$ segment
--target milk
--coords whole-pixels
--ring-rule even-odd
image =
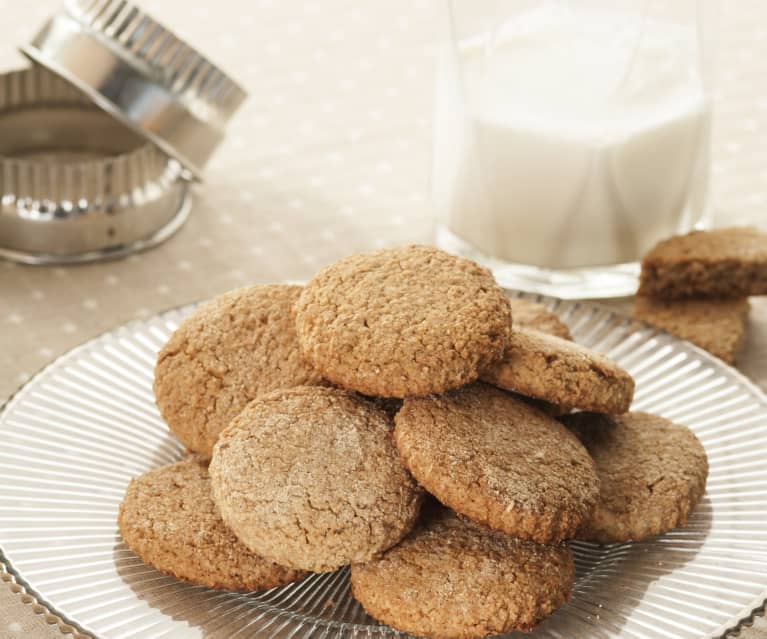
[[[433,199],[445,227],[490,258],[557,269],[625,263],[636,260],[659,239],[697,222],[706,203],[711,106],[698,73],[699,63],[696,35],[690,27],[654,21],[647,22],[552,3],[502,24],[489,41],[468,41],[441,57],[436,105],[432,181]]]

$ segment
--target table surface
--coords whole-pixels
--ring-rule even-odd
[[[197,187],[195,207],[187,226],[161,248],[120,261],[67,268],[24,267],[0,261],[0,399],[7,396],[47,362],[72,347],[120,323],[250,283],[308,278],[322,265],[356,250],[432,239],[433,222],[427,194],[433,74],[436,48],[445,36],[445,10],[441,0],[391,0],[385,2],[278,0],[154,0],[141,6],[218,61],[250,90],[251,97],[230,127],[227,140],[210,164],[205,183]],[[727,6],[716,24],[720,35],[713,157],[714,193],[718,224],[764,223],[767,196],[767,6],[757,0],[743,0]],[[0,68],[13,69],[22,63],[12,46],[28,41],[39,24],[59,6],[52,0],[24,3],[0,0],[6,45],[0,49]],[[6,585],[0,584],[0,639],[43,639],[62,635]],[[767,389],[767,301],[754,300],[749,337],[740,368]],[[767,639],[767,624],[760,618],[742,637]],[[626,300],[612,303],[626,309]]]

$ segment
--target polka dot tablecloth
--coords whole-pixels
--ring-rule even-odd
[[[251,96],[232,124],[226,141],[209,166],[204,184],[196,187],[195,209],[187,225],[161,248],[120,261],[67,268],[34,268],[0,261],[0,397],[5,397],[50,360],[74,346],[118,324],[248,283],[307,278],[322,265],[356,250],[431,239],[433,226],[427,194],[435,49],[445,36],[446,11],[439,0],[326,0],[317,3],[304,0],[152,0],[139,4],[210,55],[249,89]],[[713,170],[719,223],[766,223],[767,199],[767,4],[754,0],[728,4],[719,22],[719,64]],[[57,10],[58,2],[0,0],[5,44],[0,47],[0,68],[11,69],[23,63],[12,47],[28,41],[45,17]],[[60,635],[5,585],[0,584],[0,638],[41,639]],[[743,370],[767,388],[767,304],[756,300]],[[767,624],[759,621],[742,636],[767,638]]]

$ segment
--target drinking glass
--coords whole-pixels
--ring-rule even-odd
[[[440,56],[435,104],[431,191],[438,219],[437,245],[467,256],[489,265],[502,285],[570,298],[623,296],[635,292],[639,258],[661,238],[710,224],[709,161],[711,134],[714,0],[449,0],[450,39]]]

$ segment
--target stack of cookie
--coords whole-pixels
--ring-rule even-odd
[[[643,259],[640,287],[634,311],[636,317],[697,345],[730,364],[734,363],[744,336],[749,306],[748,296],[767,295],[767,235],[754,228],[734,227],[709,231],[697,231],[663,241],[651,250]]]
[[[572,342],[567,327],[543,306],[523,300],[509,300],[490,273],[474,263],[422,245],[354,255],[327,267],[305,286],[257,286],[232,292],[203,305],[179,327],[159,354],[155,382],[156,401],[168,425],[193,454],[184,461],[152,471],[130,482],[118,519],[125,542],[148,564],[193,583],[236,590],[259,590],[351,564],[352,593],[372,616],[403,631],[434,637],[479,637],[532,627],[567,600],[575,574],[567,540],[575,538],[606,543],[642,538],[683,525],[704,491],[708,465],[701,444],[688,429],[649,414],[627,412],[635,389],[632,377],[607,358]]]

